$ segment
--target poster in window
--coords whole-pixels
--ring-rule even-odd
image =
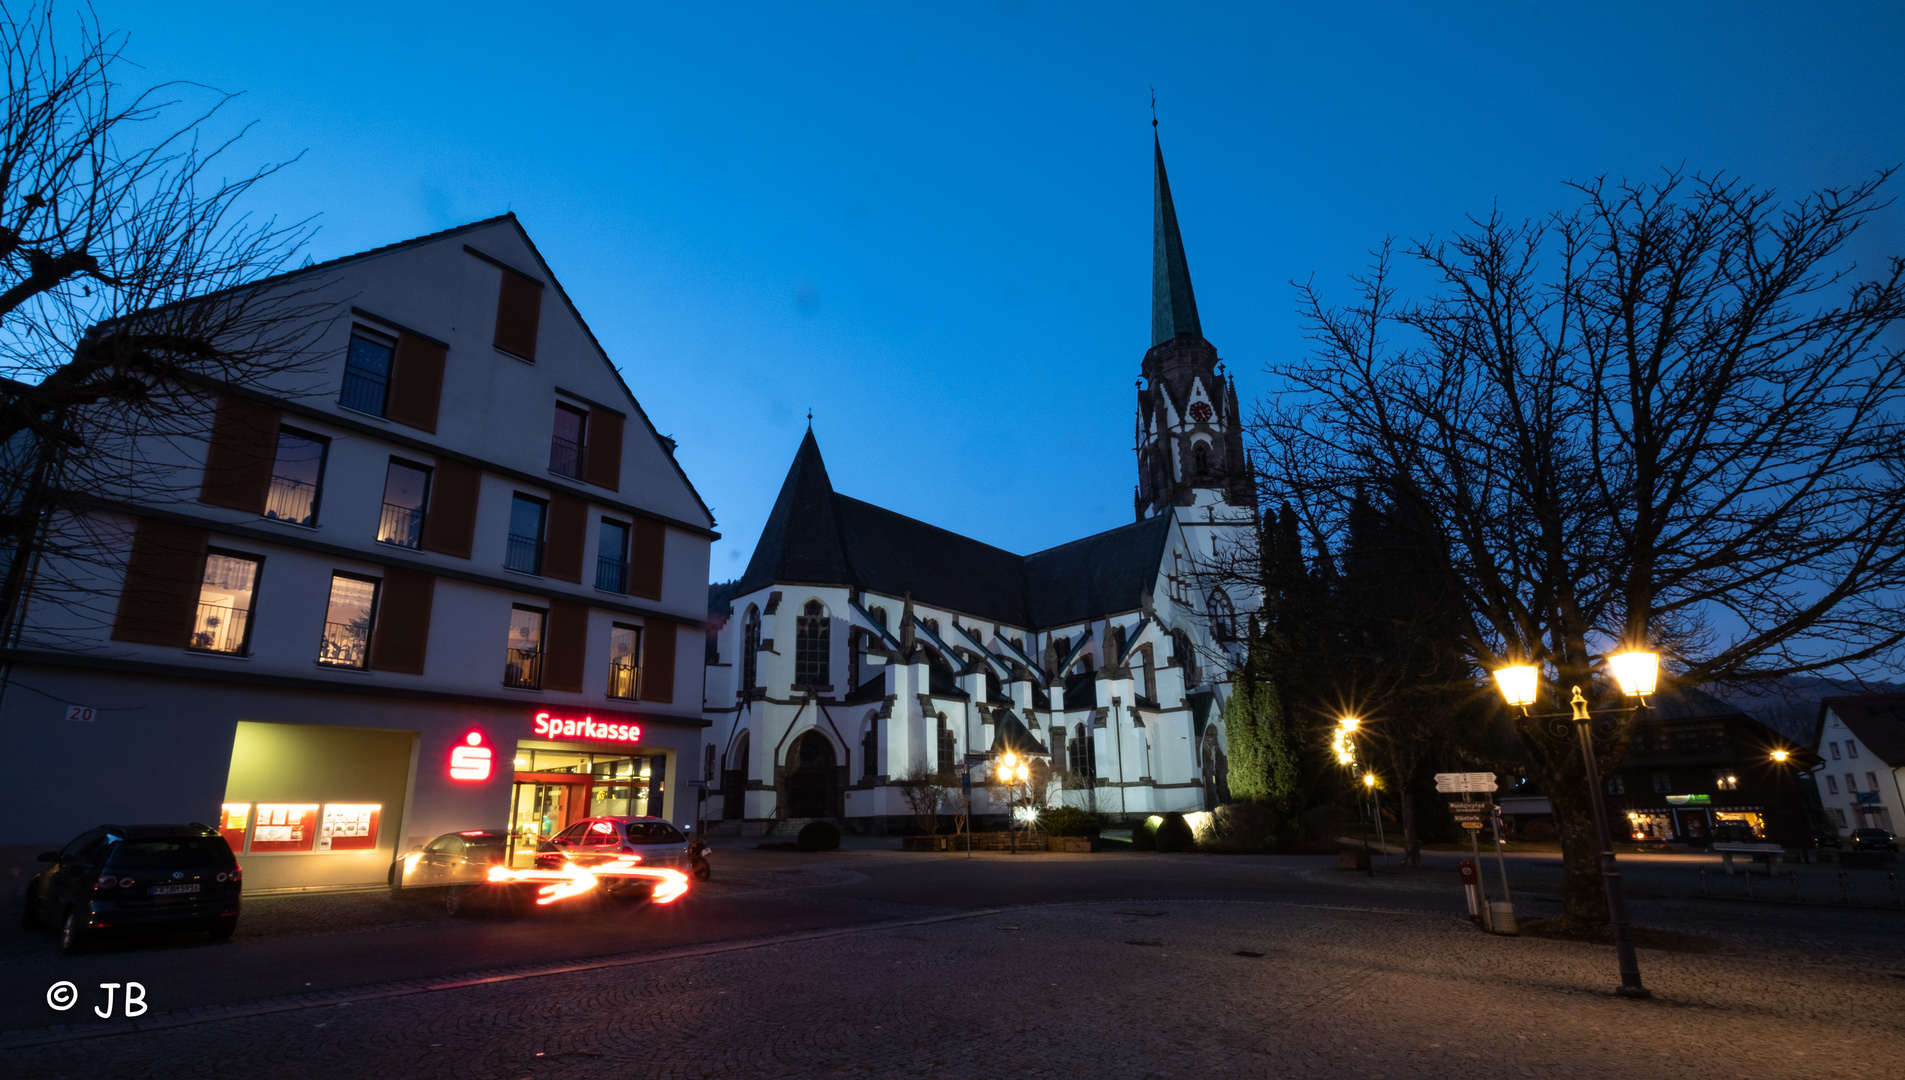
[[[308,852],[312,850],[316,839],[319,806],[315,804],[261,804],[257,805],[249,849],[251,853],[290,852]]]
[[[376,845],[381,804],[328,804],[324,806],[316,843],[316,851],[343,851],[372,850]]]
[[[245,837],[250,818],[251,804],[247,803],[222,803],[219,831],[226,840],[234,853],[243,853]]]

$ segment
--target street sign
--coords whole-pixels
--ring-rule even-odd
[[[1462,821],[1460,823],[1462,828],[1479,831],[1483,828],[1482,823],[1478,821]]]
[[[1492,773],[1436,773],[1435,778],[1437,791],[1443,793],[1490,792],[1497,791],[1496,774]]]
[[[1482,801],[1461,800],[1463,801],[1452,801],[1449,805],[1452,812],[1461,813],[1471,813],[1482,814],[1487,812],[1492,804]]]

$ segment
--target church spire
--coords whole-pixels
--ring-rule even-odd
[[[1152,346],[1163,344],[1184,333],[1196,338],[1202,336],[1188,269],[1161,148],[1154,129],[1155,176],[1154,199],[1154,242]]]

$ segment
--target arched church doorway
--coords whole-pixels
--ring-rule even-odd
[[[1204,793],[1204,809],[1213,810],[1230,798],[1227,785],[1227,757],[1220,747],[1215,725],[1207,727],[1201,743],[1200,761]]]
[[[830,742],[818,732],[810,731],[798,739],[789,752],[787,788],[788,798],[787,817],[796,818],[836,817],[837,787],[836,755]]]
[[[738,820],[744,818],[746,780],[748,765],[749,743],[749,733],[744,731],[739,734],[727,756],[722,775],[722,816],[724,820]]]

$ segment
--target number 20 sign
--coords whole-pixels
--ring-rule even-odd
[[[77,705],[67,705],[65,715],[66,721],[91,722],[95,721],[95,708]]]

